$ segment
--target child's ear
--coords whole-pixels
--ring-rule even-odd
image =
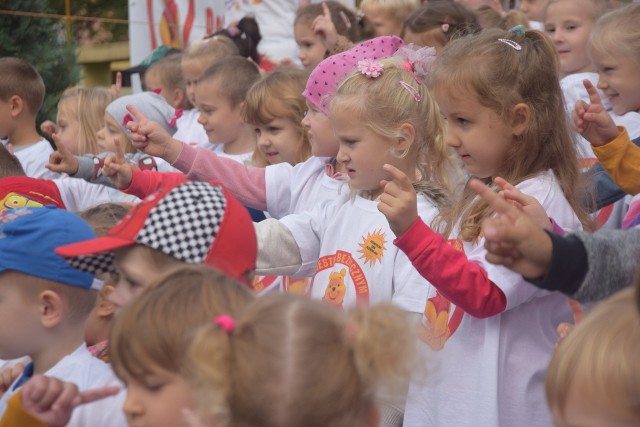
[[[518,103],[512,108],[511,113],[511,125],[514,136],[519,136],[523,135],[526,130],[529,126],[531,118],[531,109],[527,104],[523,103]]]
[[[9,99],[9,103],[11,107],[11,113],[14,118],[21,114],[25,107],[25,105],[24,100],[20,97],[16,95],[14,95]]]
[[[42,325],[46,328],[52,328],[59,324],[63,320],[64,306],[64,302],[59,294],[51,290],[46,290],[39,294],[39,301],[41,320]]]
[[[398,152],[407,152],[412,146],[415,141],[416,136],[416,132],[415,128],[412,124],[408,123],[404,123],[400,126],[399,131],[401,136],[398,137],[398,141],[396,147]]]
[[[172,106],[174,106],[174,108],[181,108],[180,106],[183,104],[186,97],[186,94],[184,90],[180,88],[176,88],[173,92],[172,97]]]

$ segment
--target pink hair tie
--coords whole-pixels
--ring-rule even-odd
[[[162,88],[159,87],[152,90],[152,92],[156,94],[160,95],[161,93]]]
[[[183,114],[183,110],[181,109],[176,109],[175,112],[174,116],[170,122],[169,123],[170,128],[175,126],[177,121]]]
[[[131,121],[134,121],[134,118],[130,115],[132,114],[127,113],[124,117],[123,119],[122,126],[126,127],[127,123]]]
[[[223,330],[228,334],[230,334],[234,331],[235,327],[235,322],[233,318],[231,316],[227,315],[220,315],[215,318],[214,323],[215,325],[219,327]]]
[[[231,37],[235,37],[237,36],[241,33],[240,29],[236,26],[230,26],[227,28],[227,32]]]

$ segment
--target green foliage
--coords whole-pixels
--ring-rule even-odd
[[[70,0],[70,14],[74,16],[107,18],[120,19],[128,19],[128,9],[127,0]],[[101,39],[107,36],[107,39],[98,41],[124,41],[128,40],[128,25],[124,24],[106,23],[97,23],[93,21],[76,20],[72,22],[72,32],[75,39]],[[65,14],[65,0],[49,0],[49,6],[58,14]]]
[[[55,120],[57,104],[61,94],[66,88],[75,84],[79,81],[80,74],[74,47],[66,45],[64,23],[58,20],[11,15],[0,15],[0,57],[9,56],[15,56],[25,59],[37,69],[43,78],[47,93],[43,106],[38,115],[37,125],[45,120]],[[3,5],[3,9],[8,10],[51,13],[53,10],[47,9],[47,0],[13,0]]]

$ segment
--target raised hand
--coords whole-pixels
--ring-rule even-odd
[[[115,97],[116,98],[120,97],[121,93],[122,83],[122,73],[117,71],[116,76],[116,80],[115,84],[111,85],[110,91],[112,92]]]
[[[128,122],[126,126],[131,131],[130,138],[135,148],[139,149],[152,156],[160,157],[171,163],[176,159],[182,147],[182,143],[172,138],[171,136],[161,125],[146,118],[143,113],[130,104],[126,107],[135,119]]]
[[[404,173],[397,168],[386,163],[383,167],[392,177],[391,181],[381,181],[381,186],[385,189],[378,204],[378,210],[384,214],[387,219],[392,230],[397,237],[402,236],[418,217],[417,206],[417,197],[411,181]]]
[[[31,379],[23,386],[21,400],[26,411],[50,426],[63,426],[67,425],[75,408],[81,405],[93,402],[116,394],[121,390],[117,387],[105,387],[84,392],[80,392],[75,384],[38,374]]]
[[[64,173],[72,175],[78,172],[79,163],[75,156],[64,144],[60,142],[56,133],[53,133],[51,136],[58,150],[50,154],[49,162],[45,167],[54,172]]]
[[[519,189],[500,177],[496,177],[493,182],[502,188],[499,194],[518,208],[523,210],[534,222],[544,229],[551,230],[551,222],[545,210],[536,198],[522,193]]]
[[[115,154],[111,154],[106,157],[103,168],[103,175],[109,177],[117,188],[122,189],[129,187],[132,179],[132,167],[125,158],[124,151],[118,138],[114,139],[115,145]]]
[[[0,373],[0,396],[9,390],[10,387],[21,374],[23,372],[25,365],[22,363],[18,363],[14,365],[3,369]]]
[[[338,35],[336,27],[332,20],[331,14],[328,6],[323,2],[322,4],[323,14],[316,17],[312,23],[312,31],[320,37],[326,50],[332,50],[336,43]],[[345,21],[349,24],[348,17]]]
[[[471,180],[469,184],[470,188],[483,198],[496,213],[493,217],[485,219],[482,224],[482,229],[485,238],[486,258],[490,263],[502,265],[528,278],[539,278],[544,276],[550,267],[552,252],[552,241],[542,228],[522,210],[516,207],[478,180]]]
[[[614,140],[620,133],[613,120],[604,107],[597,91],[590,81],[585,79],[583,83],[589,95],[590,105],[581,100],[576,103],[572,116],[573,124],[575,130],[594,146],[602,146]]]
[[[45,120],[47,121],[42,122],[40,126],[40,131],[46,135],[50,136],[58,131],[58,127],[57,126],[54,122],[50,120]]]

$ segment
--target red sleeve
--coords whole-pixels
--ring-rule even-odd
[[[140,198],[141,199],[163,187],[172,186],[189,181],[182,173],[176,172],[159,172],[147,170],[139,170],[135,168],[132,168],[132,179],[129,187],[121,190],[122,191]]]
[[[498,314],[505,310],[507,305],[506,297],[500,288],[488,278],[486,271],[479,265],[473,262],[469,262],[464,252],[456,249],[447,243],[443,236],[435,232],[418,218],[402,236],[394,240],[394,244],[406,254],[420,274],[432,284],[443,296],[469,314],[478,318],[487,318]]]

